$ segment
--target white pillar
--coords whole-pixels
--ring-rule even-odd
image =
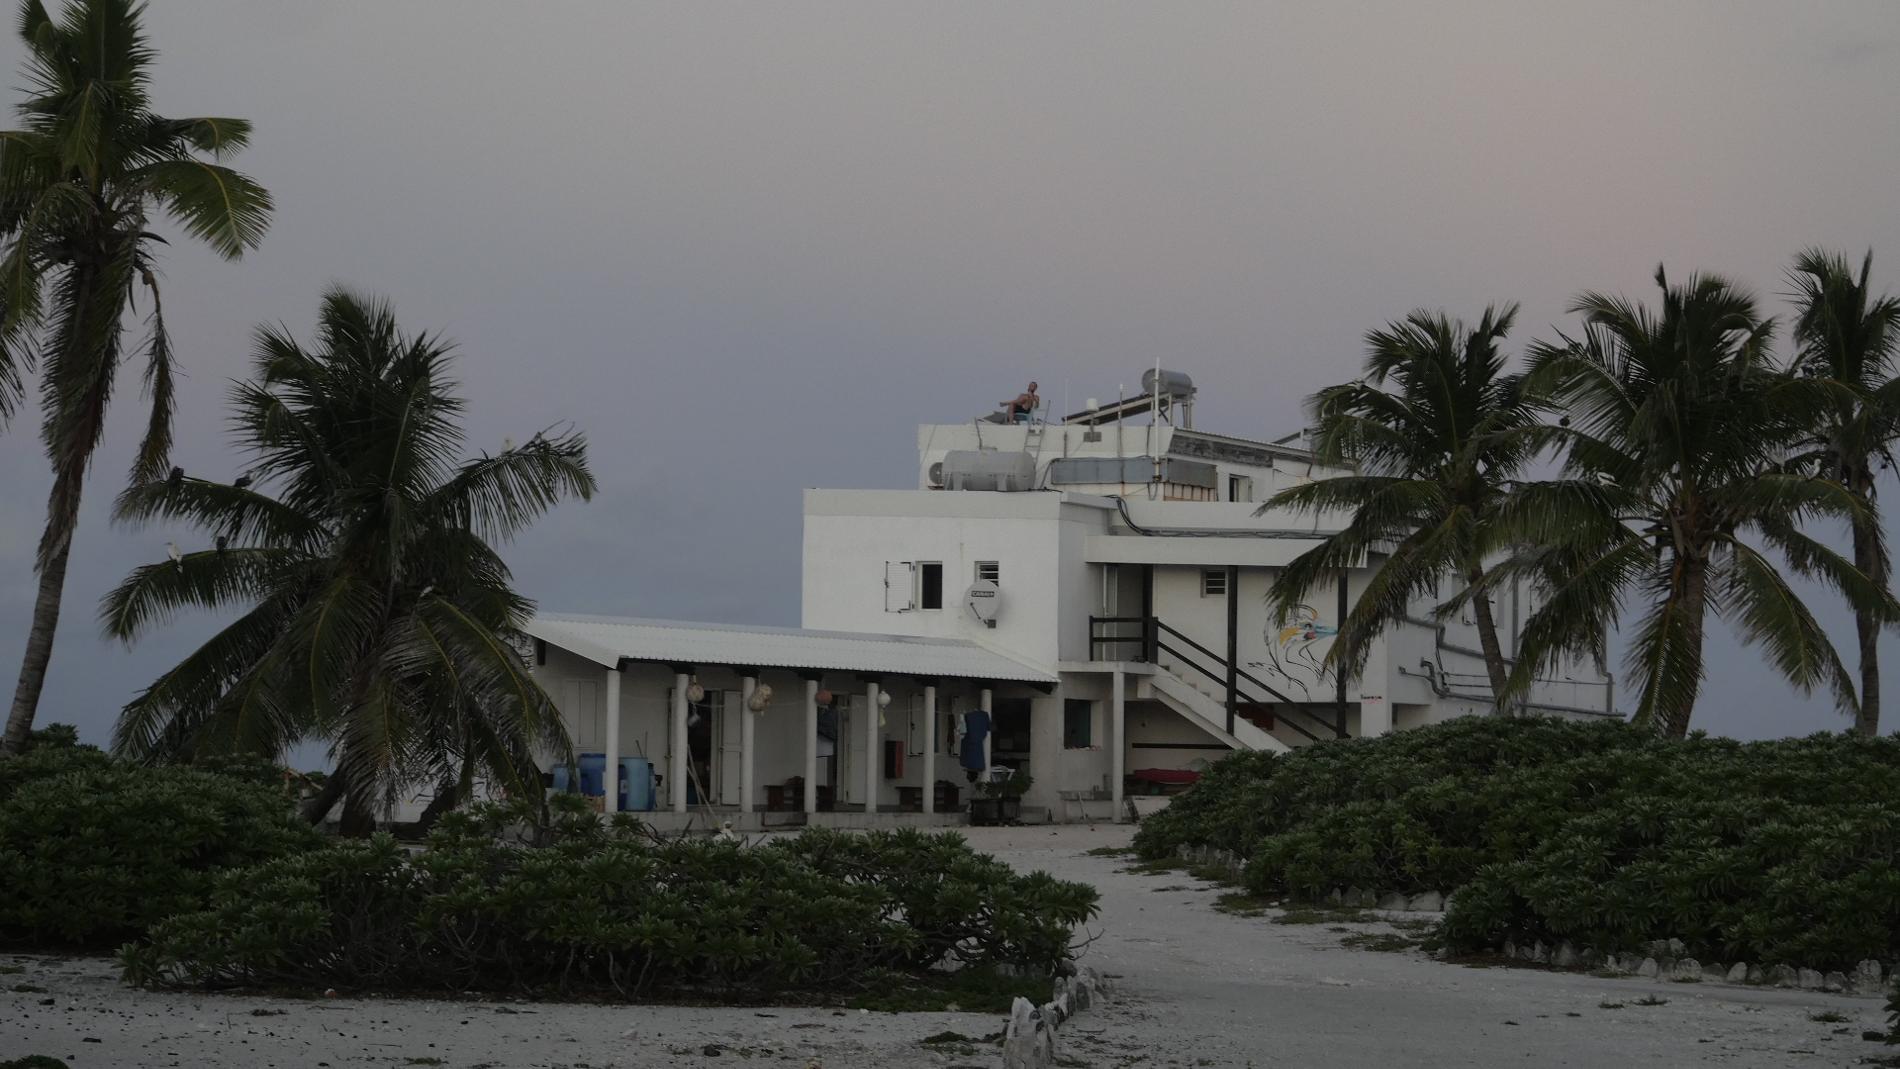
[[[751,700],[755,693],[758,683],[757,677],[747,676],[742,679],[740,708],[741,728],[741,790],[740,813],[750,813],[754,810],[755,782],[754,742],[757,715],[751,710]]]
[[[606,670],[605,750],[606,764],[604,779],[604,812],[610,814],[618,810],[618,788],[620,772],[621,682],[621,673],[617,667],[611,667]]]
[[[864,729],[865,741],[865,756],[864,781],[865,787],[864,810],[867,814],[877,812],[879,775],[881,770],[880,735],[879,722],[882,711],[879,705],[879,683],[867,681],[865,688],[867,712]]]
[[[1110,755],[1110,784],[1113,818],[1116,823],[1124,819],[1124,785],[1126,752],[1125,741],[1125,678],[1123,670],[1117,666],[1111,673],[1112,695],[1110,717],[1111,750]]]
[[[991,688],[985,687],[979,691],[979,707],[986,715],[989,729],[984,736],[983,749],[983,768],[979,775],[979,781],[987,781],[989,777],[989,770],[994,764],[992,755],[995,726],[993,707],[993,692]]]
[[[805,682],[804,731],[805,748],[804,759],[803,812],[810,814],[817,812],[817,741],[818,719],[817,696],[819,685],[817,679],[809,679]]]
[[[1381,636],[1371,641],[1358,683],[1360,720],[1359,735],[1363,737],[1374,737],[1390,733],[1393,729],[1393,709],[1388,697],[1390,693],[1388,638]]]
[[[673,695],[671,768],[669,774],[673,812],[684,814],[687,810],[687,795],[689,748],[688,739],[688,689],[692,679],[687,673],[677,673],[675,679]]]
[[[935,795],[934,786],[935,782],[937,703],[937,688],[934,684],[926,686],[924,691],[923,714],[925,718],[923,741],[923,782],[922,813],[934,814]]]

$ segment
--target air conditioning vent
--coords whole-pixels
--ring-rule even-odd
[[[927,470],[927,482],[929,486],[940,489],[943,485],[943,464],[941,460],[930,464]]]

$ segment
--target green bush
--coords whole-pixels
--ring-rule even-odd
[[[91,747],[43,744],[0,764],[0,900],[0,945],[39,949],[104,949],[142,935],[151,924],[176,912],[204,908],[219,870],[259,862],[316,845],[318,834],[295,820],[280,787],[261,785],[255,772],[242,776],[181,767],[141,767],[119,762]]]
[[[223,875],[210,907],[159,923],[148,942],[122,950],[125,978],[138,985],[339,987],[385,991],[543,990],[624,996],[748,997],[773,993],[851,991],[892,970],[1008,966],[1047,974],[1067,955],[1072,930],[1096,913],[1094,889],[1038,875],[1023,876],[974,851],[957,835],[903,831],[854,836],[816,830],[754,848],[706,840],[653,841],[627,816],[604,825],[573,797],[556,796],[552,826],[532,829],[528,846],[506,840],[506,831],[532,818],[532,809],[490,806],[445,817],[424,851],[411,855],[386,836],[347,842]]]
[[[1195,787],[1141,827],[1135,844],[1145,857],[1162,857],[1185,845],[1217,845],[1247,858],[1244,881],[1252,892],[1317,898],[1339,887],[1379,892],[1458,891],[1441,933],[1453,948],[1476,949],[1506,940],[1574,943],[1607,952],[1636,949],[1651,939],[1681,938],[1702,958],[1842,968],[1869,957],[1891,960],[1900,949],[1900,740],[1829,736],[1748,744],[1706,737],[1666,742],[1624,725],[1471,718],[1412,732],[1314,746],[1283,756],[1249,754],[1223,760]]]

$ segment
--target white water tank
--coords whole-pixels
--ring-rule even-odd
[[[990,450],[957,450],[946,453],[941,463],[941,482],[947,490],[1029,491],[1035,486],[1035,460],[1029,453],[1018,451]]]
[[[1162,369],[1159,372],[1159,392],[1164,398],[1179,399],[1187,399],[1194,397],[1195,389],[1191,377],[1184,372]],[[1141,380],[1142,386],[1142,393],[1151,395],[1156,392],[1157,370],[1151,368],[1143,371]]]

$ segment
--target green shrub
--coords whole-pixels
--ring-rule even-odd
[[[0,908],[0,945],[43,949],[109,948],[142,934],[151,924],[174,913],[202,908],[208,901],[216,874],[222,869],[256,863],[316,845],[318,835],[294,819],[280,787],[260,785],[255,779],[180,767],[141,767],[120,762],[90,747],[48,744],[0,763]]]
[[[505,840],[508,829],[532,818],[532,809],[489,806],[445,817],[423,852],[411,855],[386,836],[338,844],[222,876],[210,907],[156,925],[148,942],[121,951],[127,981],[151,986],[329,986],[386,991],[545,990],[588,994],[747,997],[774,992],[849,992],[892,970],[1009,966],[1046,974],[1067,955],[1072,930],[1097,910],[1093,888],[1020,874],[971,850],[961,837],[904,831],[854,836],[816,830],[754,848],[707,840],[652,841],[630,817],[603,824],[572,797],[556,796],[552,825],[530,829],[528,846]]]
[[[1252,893],[1317,898],[1336,888],[1458,891],[1441,931],[1449,946],[1472,950],[1505,940],[1571,942],[1605,952],[1632,950],[1652,939],[1681,938],[1702,958],[1845,968],[1869,956],[1889,960],[1900,950],[1900,741],[1826,735],[1756,744],[1698,737],[1671,743],[1620,724],[1470,718],[1416,731],[1309,747],[1285,756],[1249,754],[1223,760],[1198,784],[1138,830],[1136,846],[1145,857],[1161,857],[1189,844],[1229,848],[1247,859],[1244,882]]]

